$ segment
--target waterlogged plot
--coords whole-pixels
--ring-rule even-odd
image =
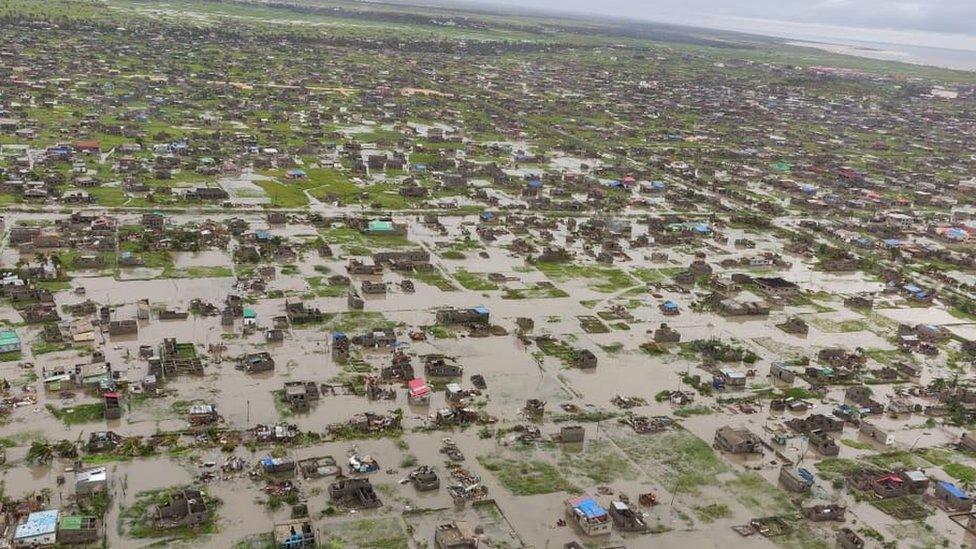
[[[689,432],[680,429],[647,436],[636,437],[619,427],[609,433],[609,437],[628,457],[639,465],[649,475],[663,475],[672,480],[673,484],[664,488],[681,493],[696,493],[701,488],[718,484],[718,475],[729,470],[729,466],[724,463],[710,446]]]
[[[537,262],[534,266],[554,282],[560,283],[581,280],[585,280],[585,286],[595,291],[603,293],[615,293],[634,286],[636,282],[626,273],[618,269],[603,267],[578,265],[569,263]]]
[[[418,547],[862,546],[963,546],[976,477],[976,234],[972,73],[839,55],[773,38],[628,21],[385,3],[278,1],[5,0],[0,18],[5,60],[0,89],[0,452],[7,524],[0,546]],[[30,539],[53,524],[53,539]]]
[[[520,456],[516,458],[511,458],[495,456],[479,456],[478,461],[484,468],[494,475],[503,486],[514,495],[523,496],[576,491],[577,489],[566,480],[555,465],[539,460],[531,459],[527,460]]]
[[[323,532],[323,546],[336,549],[348,547],[394,549],[408,546],[408,537],[401,520],[396,517],[384,517],[336,522]]]

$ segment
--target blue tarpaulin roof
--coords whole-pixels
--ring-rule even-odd
[[[483,305],[480,305],[472,309],[478,314],[485,315],[489,314],[489,310],[484,306]]]
[[[586,498],[576,503],[575,508],[584,514],[588,518],[597,518],[606,515],[606,511],[592,498]]]
[[[953,496],[959,499],[969,499],[968,495],[963,491],[950,482],[940,481],[939,483],[942,488],[947,492]]]

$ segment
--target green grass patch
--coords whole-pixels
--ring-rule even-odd
[[[710,407],[702,405],[695,405],[693,406],[684,406],[677,408],[673,411],[673,415],[681,418],[685,418],[700,415],[709,415],[713,413],[713,411]]]
[[[966,465],[958,463],[950,463],[942,466],[942,468],[948,475],[960,481],[968,483],[976,482],[976,468]]]
[[[625,272],[617,268],[557,262],[537,262],[534,266],[554,282],[564,282],[575,279],[586,279],[588,282],[587,286],[592,290],[603,293],[613,293],[634,286],[637,282]]]
[[[484,273],[475,273],[460,269],[454,272],[453,277],[460,285],[466,289],[473,291],[490,291],[498,289],[498,285],[488,279]]]
[[[44,341],[36,341],[32,346],[32,354],[35,356],[71,349],[71,344],[65,343],[56,343]]]
[[[308,205],[308,198],[303,191],[303,187],[291,184],[286,184],[271,180],[258,180],[253,183],[262,188],[269,199],[271,207],[282,208],[298,208]]]
[[[7,362],[18,361],[22,359],[22,355],[21,351],[10,351],[8,352],[0,353],[0,362]]]
[[[709,444],[692,434],[682,429],[644,436],[635,436],[629,431],[611,432],[611,438],[632,460],[642,465],[644,469],[667,479],[666,486],[670,491],[676,488],[681,492],[697,493],[699,487],[717,484],[717,475],[727,471],[728,467],[717,455]]]
[[[513,300],[528,299],[543,299],[562,298],[569,297],[568,293],[552,284],[546,283],[540,283],[534,287],[528,288],[506,288],[502,295],[503,299]]]
[[[766,481],[763,477],[753,472],[744,472],[739,474],[733,479],[724,483],[725,488],[744,506],[752,510],[767,514],[782,514],[792,512],[794,507],[787,493]]]
[[[324,329],[327,331],[353,333],[376,328],[392,328],[396,325],[395,322],[388,320],[382,313],[374,311],[346,311],[348,312],[330,313],[326,313],[325,318]]]
[[[559,462],[560,469],[566,474],[575,478],[585,478],[594,483],[602,485],[619,480],[631,481],[637,479],[637,473],[630,461],[607,441],[596,440],[587,443],[583,451],[575,453],[563,452]]]
[[[636,268],[629,271],[630,275],[644,283],[662,283],[666,282],[685,269],[678,267],[672,267],[670,268]]]
[[[623,350],[624,346],[622,343],[616,342],[611,344],[603,345],[598,346],[605,352],[612,355],[620,353]]]
[[[478,461],[484,468],[493,473],[502,485],[513,494],[519,496],[524,496],[553,493],[562,491],[571,492],[577,490],[562,475],[556,466],[539,460],[510,459],[494,456],[478,456]]]
[[[67,425],[72,425],[102,421],[104,418],[104,405],[101,403],[91,403],[78,405],[68,408],[58,408],[52,405],[48,404],[47,409],[58,419]]]
[[[397,517],[372,518],[343,522],[330,522],[327,527],[323,529],[321,547],[325,549],[343,549],[347,547],[366,547],[380,549],[401,549],[409,547],[408,539],[401,522]]]
[[[695,513],[704,523],[709,523],[732,516],[731,510],[726,504],[720,503],[713,503],[708,505],[692,507]]]
[[[815,465],[816,468],[825,479],[832,480],[840,478],[853,473],[863,467],[854,460],[843,458],[827,458],[817,462]]]
[[[844,445],[855,449],[864,450],[870,450],[875,447],[870,443],[862,442],[851,439],[841,439],[840,443]]]
[[[371,253],[378,250],[401,248],[414,246],[406,236],[399,235],[365,234],[356,229],[349,227],[333,227],[320,231],[324,241],[332,245],[338,244],[348,251],[347,246],[358,246],[366,249]]]
[[[442,291],[448,292],[457,291],[457,287],[437,269],[424,270],[401,273],[408,278],[414,279],[429,285],[436,287]]]

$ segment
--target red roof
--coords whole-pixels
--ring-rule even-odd
[[[84,141],[76,141],[73,145],[76,149],[83,150],[96,150],[100,149],[100,142],[95,140],[86,140]]]
[[[431,388],[427,386],[424,379],[419,378],[408,381],[409,394],[414,397],[425,396],[431,393]]]

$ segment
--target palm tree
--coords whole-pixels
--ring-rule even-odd
[[[68,458],[73,459],[78,457],[78,450],[75,443],[68,440],[62,439],[53,446],[53,451],[56,452],[59,458]]]
[[[46,441],[34,441],[31,445],[25,459],[29,464],[46,465],[53,461],[54,457],[54,452],[51,444]]]
[[[116,450],[117,454],[129,456],[139,456],[144,454],[143,445],[141,439],[138,437],[128,437],[120,443]]]

